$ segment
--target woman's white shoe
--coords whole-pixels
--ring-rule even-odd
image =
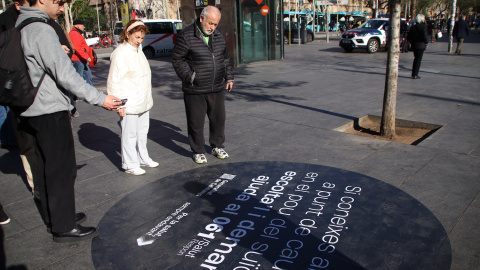
[[[160,166],[159,165],[159,163],[154,161],[152,161],[152,162],[144,164],[141,164],[141,166],[144,166],[152,168]]]
[[[125,172],[131,174],[135,175],[139,176],[137,175],[142,175],[146,173],[146,171],[139,167],[140,168],[136,168],[125,170]]]

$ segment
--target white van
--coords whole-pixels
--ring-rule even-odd
[[[123,25],[121,21],[117,21],[115,24],[113,34],[113,48],[115,49],[119,44],[119,36],[120,34],[123,30]]]
[[[159,56],[169,55],[173,49],[177,34],[183,29],[182,20],[160,19],[153,19],[151,20],[142,20],[149,30],[149,33],[145,35],[145,39],[142,45],[143,51],[148,60],[149,59]],[[114,33],[114,40],[118,45],[119,39],[119,35],[123,29],[121,22],[117,22],[115,26]]]

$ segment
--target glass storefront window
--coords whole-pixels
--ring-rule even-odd
[[[239,63],[245,63],[278,59],[282,59],[283,54],[281,44],[281,18],[277,15],[281,13],[281,1],[273,0],[265,0],[259,4],[254,0],[246,0],[242,1],[238,1],[238,5],[239,39]],[[265,5],[269,6],[269,12],[265,16],[261,14],[261,7]]]

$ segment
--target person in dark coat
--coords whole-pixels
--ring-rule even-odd
[[[34,186],[33,182],[31,166],[35,166],[34,159],[34,151],[28,151],[29,149],[33,150],[33,141],[26,142],[21,135],[17,128],[17,118],[8,106],[0,106],[0,145],[5,145],[11,147],[18,146],[20,150],[20,154],[25,170],[28,182],[33,191]],[[15,23],[19,15],[19,10],[21,6],[29,6],[29,3],[25,0],[17,0],[9,6],[6,11],[0,14],[0,34],[10,29],[15,27]]]
[[[438,17],[435,17],[432,23],[432,27],[431,42],[433,43],[437,41],[437,35],[440,31],[440,21]]]
[[[407,40],[408,32],[409,32],[412,25],[413,24],[410,17],[408,16],[406,20],[401,26],[402,39],[401,48],[400,48],[402,53],[404,52],[408,52],[409,48],[409,46]]]
[[[0,145],[4,147],[16,147],[18,144],[14,131],[13,124],[12,122],[14,121],[12,113],[10,113],[10,108],[6,106],[0,106]],[[7,8],[4,12],[0,14],[0,34],[14,27],[19,14],[19,10],[20,6],[27,5],[28,7],[28,2],[25,0],[17,0]]]
[[[453,31],[453,35],[457,40],[457,48],[455,52],[458,56],[462,51],[462,48],[464,40],[468,35],[469,37],[469,28],[468,23],[464,20],[465,16],[460,14],[459,19],[456,23],[455,23]]]
[[[226,116],[224,100],[226,91],[231,91],[234,78],[230,58],[225,39],[221,32],[217,27],[221,17],[219,9],[213,6],[207,6],[202,11],[199,19],[184,29],[177,37],[172,54],[172,64],[177,75],[181,79],[188,127],[188,135],[190,146],[193,152],[193,158],[195,162],[200,164],[208,162],[205,156],[205,141],[203,131],[206,114],[208,116],[210,129],[209,142],[212,148],[212,155],[224,160],[228,155],[223,148],[225,137],[224,133]]]
[[[427,47],[428,41],[428,36],[427,27],[425,23],[425,16],[422,14],[418,14],[416,17],[416,25],[412,26],[408,34],[407,38],[408,42],[412,45],[412,49],[414,53],[414,58],[412,70],[412,76],[411,74],[412,79],[422,79],[418,75],[420,68],[423,55],[424,52]]]
[[[13,125],[12,134],[14,129],[20,152],[20,155],[26,175],[27,180],[30,187],[35,198],[38,198],[38,192],[35,192],[36,157],[34,145],[34,138],[25,132],[18,126],[19,122],[18,116],[11,113],[10,112],[12,121],[9,121],[9,125]],[[16,0],[4,13],[0,14],[0,31],[2,32],[14,27],[15,27],[15,23],[19,15],[21,6],[29,7],[30,3],[26,0]],[[70,57],[73,52],[63,28],[54,20],[59,16],[63,14],[63,10],[59,10],[55,19],[48,20],[48,22],[55,30],[58,36],[63,49]],[[0,107],[0,119],[2,119],[2,111]],[[2,126],[1,121],[0,122],[0,127]]]
[[[19,10],[20,6],[29,6],[28,2],[25,0],[16,0],[15,2],[8,7],[6,11],[0,14],[0,32],[3,32],[9,29],[14,27],[19,14]]]

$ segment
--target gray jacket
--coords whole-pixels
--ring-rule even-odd
[[[21,41],[32,84],[36,86],[45,70],[47,73],[40,87],[33,103],[21,116],[30,117],[54,113],[73,109],[66,92],[70,92],[74,94],[79,98],[91,104],[102,106],[106,96],[90,85],[76,72],[71,61],[68,56],[62,48],[55,30],[48,24],[37,22],[28,25],[21,30]],[[30,7],[21,7],[19,16],[15,25],[17,25],[29,17],[35,17],[49,20],[48,15],[39,9]]]

